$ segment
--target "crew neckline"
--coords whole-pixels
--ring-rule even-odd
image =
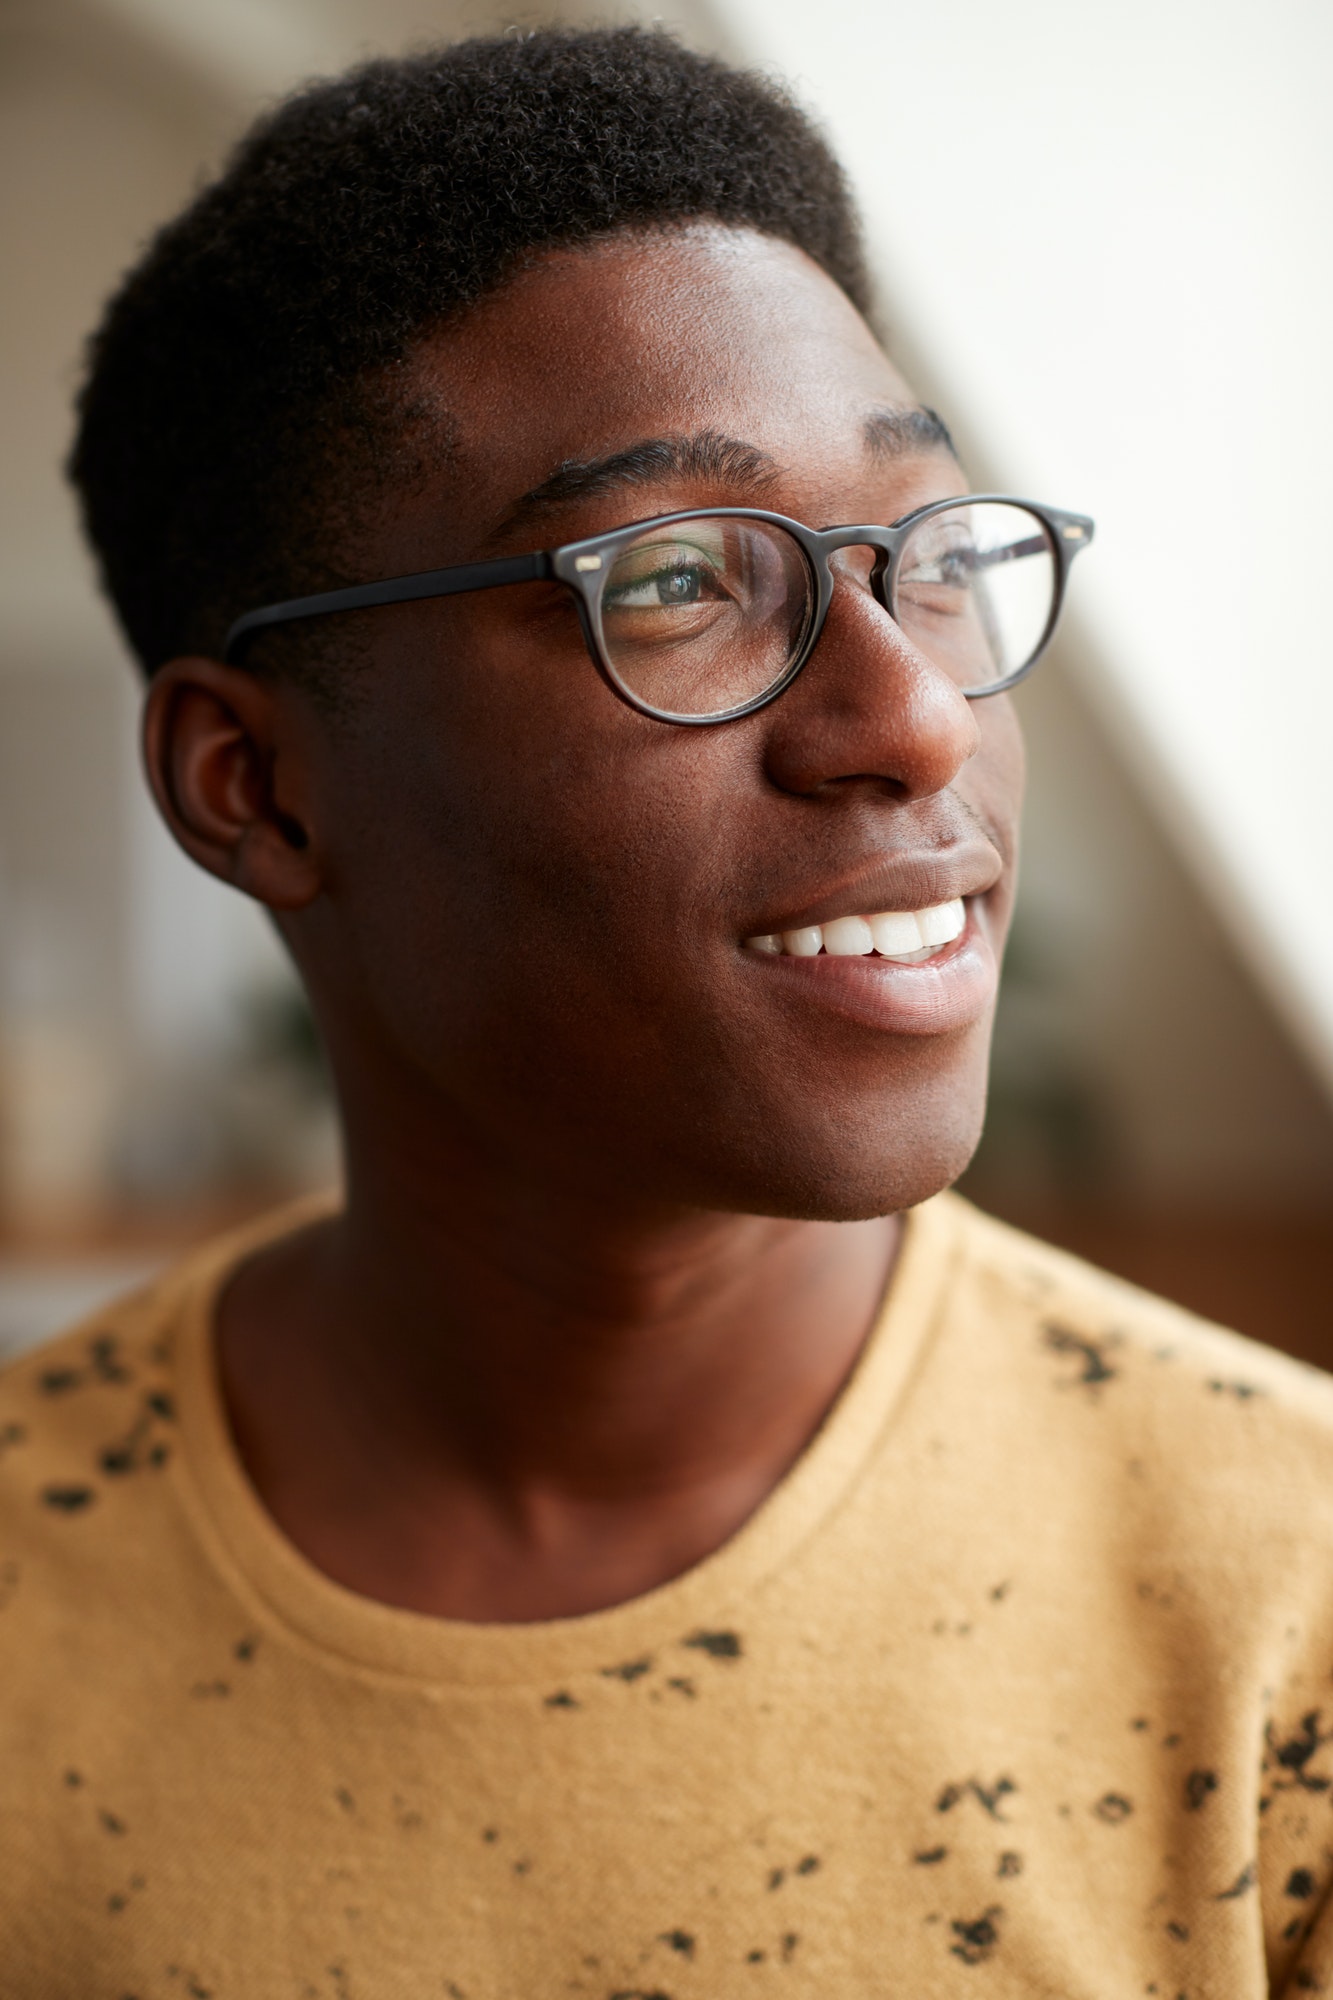
[[[239,1263],[272,1241],[333,1211],[334,1197],[307,1201],[211,1245],[186,1267],[173,1298],[174,1368],[181,1429],[178,1467],[187,1510],[216,1567],[255,1620],[305,1650],[359,1674],[405,1682],[482,1686],[549,1686],[553,1678],[604,1673],[670,1642],[743,1624],[745,1602],[819,1530],[849,1493],[900,1410],[935,1327],[962,1249],[964,1203],[946,1192],[905,1214],[902,1242],[884,1301],[854,1370],[814,1438],[775,1489],[721,1546],[681,1575],[619,1605],[584,1614],[524,1623],[481,1623],[445,1618],[379,1603],[329,1579],[288,1540],[268,1513],[242,1465],[226,1416],[217,1364],[215,1327],[218,1296]]]

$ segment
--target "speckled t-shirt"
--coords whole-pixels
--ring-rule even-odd
[[[5,2000],[653,2000],[940,2000],[1059,1995],[1061,2000],[1235,2000],[1333,1989],[1333,1383],[1134,1291],[941,1197],[912,1214],[888,1301],[851,1383],[794,1472],[728,1545],[682,1578],[616,1610],[510,1628],[441,1621],[369,1603],[327,1581],[281,1537],[248,1485],[225,1428],[209,1345],[218,1283],[263,1232],[213,1247],[151,1289],[11,1368],[0,1384],[0,1984]]]

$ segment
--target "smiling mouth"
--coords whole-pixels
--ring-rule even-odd
[[[961,936],[968,922],[964,902],[959,898],[914,912],[886,912],[840,917],[823,924],[745,938],[745,949],[764,955],[803,958],[877,956],[899,964],[922,964],[941,953]]]

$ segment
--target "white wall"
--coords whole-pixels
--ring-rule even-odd
[[[1333,781],[1333,641],[1328,623],[1333,566],[1333,272],[1329,249],[1333,170],[1333,9],[1323,0],[952,1],[946,8],[899,0],[721,0],[736,41],[791,76],[823,115],[865,201],[890,324],[980,452],[986,477],[1097,514],[1100,538],[1077,575],[1078,658],[1092,698],[1145,792],[1203,879],[1253,969],[1333,1089]]]

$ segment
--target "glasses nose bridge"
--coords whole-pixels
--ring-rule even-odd
[[[861,523],[835,527],[819,532],[816,536],[818,558],[827,575],[830,599],[837,573],[831,559],[845,549],[864,548],[870,551],[873,559],[868,579],[871,593],[882,608],[888,610],[887,578],[900,534],[886,525]]]

